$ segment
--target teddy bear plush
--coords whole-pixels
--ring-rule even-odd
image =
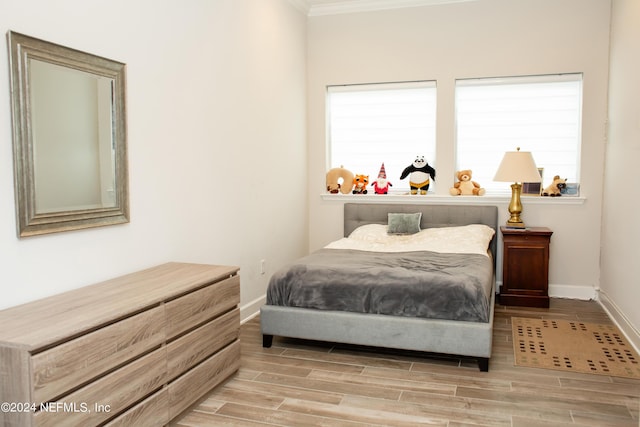
[[[561,179],[559,175],[555,175],[551,184],[543,190],[542,195],[545,196],[557,197],[561,196],[562,189],[566,188],[566,179]]]
[[[353,194],[367,194],[368,190],[366,188],[368,184],[369,178],[369,176],[367,175],[360,174],[356,174],[354,179],[353,182],[354,183]]]
[[[481,187],[478,183],[472,180],[472,170],[462,170],[457,172],[457,178],[460,182],[456,182],[450,190],[450,194],[455,196],[458,195],[474,195],[481,196],[485,194],[485,189]]]
[[[418,194],[418,192],[422,195],[426,195],[430,184],[430,178],[435,180],[436,172],[434,168],[430,166],[424,158],[424,156],[418,156],[413,162],[412,164],[405,168],[400,177],[401,180],[409,176],[410,192],[412,194]]]
[[[353,188],[354,184],[354,174],[342,166],[338,168],[333,168],[328,171],[326,175],[326,187],[328,192],[332,194],[342,193],[343,194],[349,194]]]

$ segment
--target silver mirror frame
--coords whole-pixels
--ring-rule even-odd
[[[129,208],[125,93],[125,64],[55,44],[14,32],[7,32],[9,51],[10,79],[14,164],[14,179],[18,236],[23,237],[125,223],[129,222]],[[29,95],[29,59],[34,59],[113,79],[114,83],[114,92],[112,102],[113,126],[112,133],[115,152],[115,203],[113,207],[38,213],[35,206],[36,194],[34,172],[34,146]]]

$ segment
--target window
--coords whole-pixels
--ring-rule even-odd
[[[493,194],[510,192],[509,186],[504,183],[493,182],[493,178],[505,151],[515,151],[518,146],[524,151],[531,151],[538,167],[543,169],[543,188],[550,184],[554,175],[558,175],[570,182],[579,182],[579,157],[581,133],[582,79],[580,74],[565,75],[459,80],[456,84],[457,170],[468,169],[473,170],[473,179]]]
[[[504,183],[494,182],[493,178],[504,153],[520,147],[524,151],[531,151],[538,167],[543,169],[543,187],[549,185],[554,175],[558,175],[570,182],[579,182],[579,165],[581,137],[582,74],[457,80],[455,86],[456,144],[455,148],[448,144],[456,154],[455,170],[469,169],[473,170],[473,179],[481,184],[489,194],[510,194],[510,187]],[[327,169],[342,166],[357,174],[369,175],[370,183],[376,179],[383,163],[393,192],[406,192],[409,186],[408,179],[400,181],[400,174],[418,156],[423,156],[436,170],[436,84],[432,81],[419,82],[330,86],[327,90],[328,162]],[[455,181],[454,177],[439,176],[439,182],[448,187]]]
[[[409,179],[400,180],[401,173],[419,155],[424,156],[428,163],[435,168],[436,82],[399,83],[338,86],[328,87],[327,103],[328,113],[328,168],[343,166],[354,173],[368,175],[371,183],[377,178],[382,164],[384,162],[387,178],[392,185],[391,191],[407,191],[409,187]]]

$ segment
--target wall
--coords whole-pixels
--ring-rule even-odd
[[[254,312],[264,294],[269,273],[279,265],[306,252],[307,240],[305,109],[306,17],[285,0],[187,0],[142,1],[112,0],[99,9],[95,3],[78,0],[3,0],[0,4],[0,33],[12,30],[126,63],[131,222],[125,225],[20,239],[16,237],[9,100],[8,54],[0,55],[0,256],[0,309],[169,261],[177,261],[240,265],[243,315]],[[258,262],[266,259],[266,274],[261,275]]]
[[[639,283],[640,267],[636,250],[640,236],[640,224],[634,216],[640,209],[640,190],[632,184],[636,178],[637,163],[640,156],[640,103],[638,96],[640,85],[638,78],[640,74],[640,2],[633,0],[613,0],[612,19],[609,112],[609,138],[606,153],[605,195],[603,201],[603,218],[601,299],[630,337],[636,336],[636,348],[640,348],[640,313],[637,306],[640,299],[640,288]]]
[[[552,295],[594,297],[599,283],[600,227],[607,91],[610,2],[601,0],[521,0],[483,0],[483,1],[372,12],[313,17],[309,19],[308,76],[309,146],[309,249],[314,250],[342,235],[342,200],[326,200],[322,198],[326,171],[325,124],[325,86],[339,84],[422,80],[436,80],[438,89],[437,158],[435,162],[439,183],[436,196],[425,196],[432,202],[460,202],[448,196],[448,188],[454,183],[454,81],[461,78],[584,72],[583,140],[581,158],[581,195],[585,198],[582,203],[572,204],[565,200],[524,201],[523,219],[530,225],[547,226],[553,229],[550,275]],[[500,205],[501,221],[506,221],[508,200],[486,198],[481,202]],[[407,153],[408,165],[417,153]]]

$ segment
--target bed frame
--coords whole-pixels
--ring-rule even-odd
[[[323,310],[265,305],[261,306],[261,329],[263,336],[263,347],[271,347],[274,335],[288,337],[331,342],[466,356],[477,359],[481,371],[487,372],[491,354],[495,299],[495,276],[491,294],[489,322],[454,321],[448,320],[402,317],[384,315]],[[346,203],[344,207],[344,235],[348,236],[354,229],[362,225],[374,223],[387,224],[387,213],[407,213],[422,212],[421,229],[473,224],[485,224],[497,230],[498,209],[494,206],[372,204]],[[497,233],[490,245],[495,267]]]

